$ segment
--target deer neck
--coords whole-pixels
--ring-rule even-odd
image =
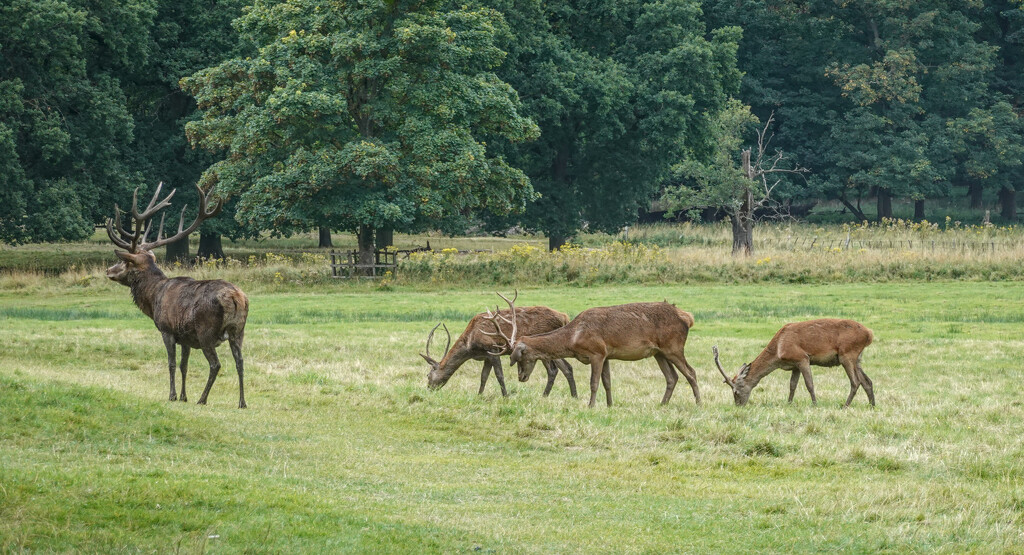
[[[459,367],[475,355],[463,342],[457,342],[444,356],[439,363],[439,367],[438,371],[441,378],[445,381],[450,378]]]
[[[132,280],[129,285],[135,303],[143,313],[152,318],[154,317],[154,309],[157,302],[158,295],[162,289],[162,286],[168,279],[164,273],[154,263],[149,267],[139,272],[135,279]]]
[[[571,341],[575,327],[570,324],[547,333],[523,337],[519,340],[542,359],[548,360],[575,357],[575,353],[572,349]]]
[[[771,346],[760,353],[750,364],[750,369],[747,374],[747,380],[751,385],[751,387],[756,386],[758,382],[773,371],[778,368],[778,359],[775,355],[774,346]]]

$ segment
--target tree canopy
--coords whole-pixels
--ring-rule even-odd
[[[489,141],[521,142],[537,138],[537,125],[520,114],[516,92],[492,72],[505,57],[494,41],[506,25],[500,13],[486,8],[442,10],[436,1],[403,1],[360,4],[296,0],[284,2],[258,2],[236,23],[243,38],[259,45],[255,56],[230,59],[182,81],[183,86],[197,98],[204,117],[186,126],[192,143],[227,155],[204,173],[203,182],[239,199],[238,217],[258,227],[283,231],[308,227],[308,222],[365,233],[377,228],[413,226],[418,218],[442,219],[484,207],[500,213],[523,209],[534,193],[526,176],[487,146]]]
[[[517,89],[524,102],[525,113],[537,121],[541,130],[540,140],[506,148],[512,164],[522,167],[541,196],[520,220],[525,226],[547,232],[554,249],[586,224],[591,230],[614,231],[635,220],[638,211],[655,196],[670,167],[685,157],[705,157],[713,150],[712,127],[716,115],[740,84],[735,62],[739,28],[707,29],[699,3],[687,0],[576,2],[572,1],[496,0],[487,3],[508,16],[512,33],[508,46],[510,59],[500,68],[500,75]]]

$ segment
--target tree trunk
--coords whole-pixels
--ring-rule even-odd
[[[752,242],[752,236],[753,220],[750,213],[744,214],[742,208],[738,213],[731,215],[733,238],[732,254],[737,254],[741,253],[747,256],[751,255],[753,251]]]
[[[360,225],[357,230],[358,250],[358,264],[368,266],[374,264],[374,242],[375,228],[368,225]],[[356,272],[358,275],[372,275],[372,268],[368,267]]]
[[[225,257],[222,246],[221,234],[212,232],[201,232],[198,251],[198,257],[204,259],[224,259]]]
[[[331,248],[334,246],[332,241],[331,232],[330,228],[323,226],[318,227],[319,235],[319,239],[318,248]]]
[[[868,218],[866,216],[862,211],[859,206],[860,199],[858,197],[858,206],[854,206],[846,199],[845,195],[840,197],[840,201],[846,208],[850,210],[853,215],[857,218],[858,223],[861,222],[867,221]]]
[[[385,249],[387,247],[393,246],[394,242],[393,237],[394,231],[392,226],[386,226],[377,230],[375,241],[376,248],[379,250]]]
[[[549,238],[549,251],[554,251],[559,250],[562,246],[566,244],[567,238],[561,235],[557,234],[550,234],[548,238]]]
[[[734,255],[741,252],[747,256],[752,255],[753,203],[753,196],[751,188],[746,188],[741,204],[737,212],[731,215],[733,234],[733,242],[732,251]],[[750,163],[751,150],[742,151],[742,167],[746,176],[752,179],[754,175]]]
[[[888,190],[879,187],[877,190],[877,216],[880,222],[884,218],[892,218],[891,196]]]
[[[171,264],[175,262],[179,262],[183,264],[189,264],[191,261],[189,239],[190,238],[186,237],[173,243],[167,244],[165,252],[165,262]]]
[[[913,220],[919,222],[925,219],[925,199],[919,199],[915,200],[914,209],[914,215]]]
[[[968,194],[970,201],[970,209],[981,209],[983,206],[983,188],[981,182],[970,182]]]
[[[999,199],[1001,206],[1001,215],[1004,220],[1011,221],[1016,221],[1016,192],[1014,188],[1010,187],[1005,187],[999,191]]]

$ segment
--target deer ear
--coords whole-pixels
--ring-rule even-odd
[[[437,364],[437,362],[427,355],[422,353],[418,354],[429,364],[433,365]]]
[[[114,250],[115,254],[121,261],[128,262],[133,260],[131,254],[120,250]]]
[[[751,368],[750,364],[744,364],[740,371],[738,375],[738,378],[745,378],[749,372]]]

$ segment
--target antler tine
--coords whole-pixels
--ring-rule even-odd
[[[155,241],[152,243],[144,243],[141,248],[149,250],[175,242],[187,236],[197,229],[203,221],[219,214],[223,207],[224,199],[219,200],[213,209],[208,209],[208,196],[197,183],[196,187],[199,194],[199,204],[197,217],[189,227],[184,230],[184,207],[179,222],[179,230],[175,235]],[[163,203],[157,206],[164,207]],[[171,195],[167,197],[169,199]]]
[[[162,213],[164,214],[161,214],[161,219],[160,224],[158,230],[157,241],[161,240],[163,235],[164,223],[165,221],[166,213]]]
[[[447,355],[450,349],[451,342],[451,338],[450,333],[446,326],[442,322],[442,327],[446,333],[447,339],[444,355]]]
[[[433,336],[437,328],[442,326],[444,324],[440,323],[435,326],[429,334],[427,339],[426,346],[426,354],[429,358],[430,354],[430,347]]]
[[[176,188],[166,197],[162,201],[158,202],[159,195],[162,188],[163,182],[160,182],[151,200],[144,211],[140,214],[137,208],[137,199],[138,187],[133,195],[132,216],[136,221],[143,220],[148,220],[160,210],[170,205],[170,200],[176,192]]]
[[[728,385],[733,386],[732,381],[728,377],[721,365],[719,359],[719,352],[716,344],[713,347],[714,360],[716,365],[724,379],[725,383]]]
[[[511,351],[515,344],[517,328],[517,322],[514,303],[518,296],[518,292],[516,289],[514,297],[511,301],[506,297],[500,293],[495,293],[509,304],[512,314],[511,320],[505,317],[500,315],[500,311],[497,306],[493,315],[488,308],[488,318],[494,326],[497,333],[495,334],[483,332],[493,336],[499,336],[505,341],[506,345],[501,347],[499,351],[488,350],[491,354],[498,355],[507,353]],[[498,318],[511,325],[511,335],[507,336],[503,333],[498,322]]]
[[[130,249],[130,243],[123,238],[129,234],[122,229],[120,219],[120,210],[115,203],[115,218],[108,218],[106,222],[106,228],[108,236],[115,246],[125,249]],[[115,225],[116,227],[117,233],[115,233]]]

